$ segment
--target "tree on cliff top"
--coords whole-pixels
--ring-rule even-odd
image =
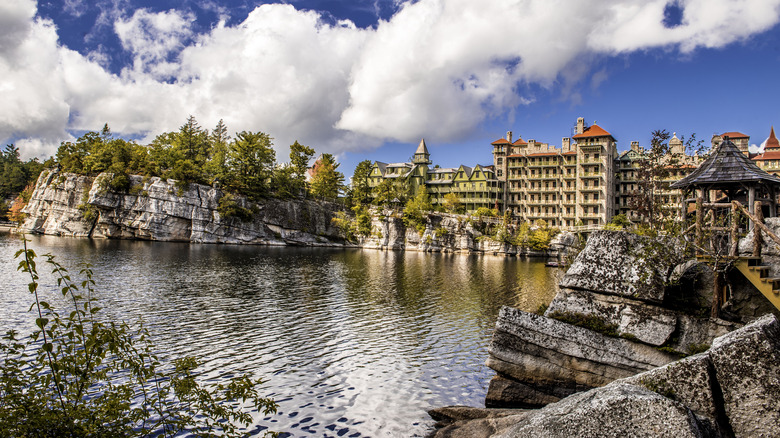
[[[371,188],[369,185],[369,178],[372,167],[371,160],[362,160],[356,167],[351,182],[349,194],[352,202],[361,205],[365,205],[369,203],[371,199]]]
[[[312,195],[317,198],[335,200],[338,196],[339,192],[343,187],[344,176],[341,172],[337,171],[339,165],[332,154],[323,153],[315,163],[312,168],[310,186]]]
[[[272,138],[268,134],[260,132],[241,131],[229,145],[227,159],[228,167],[231,171],[227,183],[228,187],[253,199],[269,196],[268,189],[275,161],[275,152],[273,148]]]

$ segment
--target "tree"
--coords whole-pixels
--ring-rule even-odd
[[[228,178],[227,156],[230,137],[227,133],[227,128],[221,118],[209,137],[211,144],[211,155],[205,165],[205,172],[208,176],[209,182],[220,181],[224,181]]]
[[[336,162],[334,155],[325,153],[316,161],[312,169],[312,173],[310,185],[312,195],[321,199],[337,199],[340,190],[343,186],[344,177],[342,173],[336,170],[340,164]]]
[[[408,226],[414,226],[420,233],[424,232],[428,214],[432,209],[432,205],[427,190],[425,186],[421,186],[417,194],[405,204],[403,221]]]
[[[267,195],[269,182],[272,175],[275,159],[275,152],[273,148],[272,139],[267,133],[258,132],[241,131],[230,144],[228,150],[227,163],[229,172],[228,187],[253,199],[257,199]]]
[[[410,189],[405,180],[401,178],[392,179],[388,178],[382,180],[373,190],[375,196],[373,202],[376,206],[386,206],[396,204],[404,204],[408,198]]]
[[[454,193],[447,193],[444,197],[444,207],[447,212],[457,214],[462,214],[465,210],[459,199],[458,195]]]
[[[184,155],[185,159],[190,160],[197,165],[201,166],[207,161],[210,156],[210,152],[209,136],[207,131],[199,126],[194,116],[190,115],[184,125],[180,127],[179,132],[174,145]]]
[[[369,178],[372,168],[371,160],[363,160],[356,166],[351,183],[351,198],[354,203],[361,205],[368,204],[371,200],[372,191],[369,182]]]
[[[681,139],[684,145],[683,154],[673,152],[668,140],[672,137],[667,130],[657,130],[652,132],[652,137],[649,150],[645,151],[638,160],[638,167],[636,171],[637,181],[637,188],[629,199],[629,207],[636,212],[644,223],[652,229],[659,230],[675,220],[678,210],[668,208],[669,186],[672,181],[672,177],[678,174],[686,162],[685,152],[701,151],[703,142],[696,142],[696,137],[693,133],[687,140]]]
[[[240,408],[244,403],[266,414],[276,412],[277,405],[270,399],[260,397],[256,388],[261,382],[245,376],[233,377],[229,382],[207,387],[198,382],[194,373],[198,364],[194,357],[176,358],[171,365],[161,362],[147,331],[141,325],[135,330],[125,323],[102,319],[95,295],[93,274],[88,265],[81,272],[84,280],[72,281],[67,270],[50,255],[44,257],[58,284],[46,290],[61,292],[67,307],[58,310],[39,295],[39,280],[34,251],[26,248],[15,253],[20,260],[18,271],[29,274],[36,330],[25,340],[12,330],[0,337],[0,435],[24,437],[44,436],[92,437],[105,436],[118,437],[173,436],[184,432],[199,436],[244,436],[238,425],[251,425],[252,416]]]
[[[291,192],[296,196],[302,193],[305,195],[306,191],[306,173],[308,169],[308,163],[314,155],[315,151],[313,148],[302,145],[296,140],[290,147],[290,179],[292,183]]]

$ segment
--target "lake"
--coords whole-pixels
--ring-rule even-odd
[[[28,244],[40,255],[50,252],[75,275],[83,262],[93,264],[103,316],[127,320],[131,324],[142,318],[163,355],[194,355],[203,362],[200,379],[210,382],[242,372],[266,379],[260,393],[279,402],[279,413],[269,416],[255,413],[256,424],[249,431],[261,435],[265,427],[294,436],[397,437],[426,435],[434,423],[425,412],[431,408],[455,404],[483,406],[488,383],[494,372],[483,365],[499,308],[505,304],[530,311],[550,302],[557,290],[557,269],[546,268],[541,261],[482,255],[433,254],[368,250],[221,245],[81,239],[33,236]],[[15,251],[23,245],[16,236],[0,232],[0,319],[3,329],[31,330],[35,317],[27,312],[32,299],[26,287],[29,278],[16,271]],[[50,276],[42,272],[41,294],[59,295]]]

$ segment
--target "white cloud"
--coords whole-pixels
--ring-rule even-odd
[[[189,12],[136,10],[132,15],[123,14],[124,0],[104,1],[98,29],[111,16],[113,29],[133,61],[117,76],[103,68],[108,62],[103,49],[84,55],[59,46],[54,24],[35,18],[35,3],[30,0],[0,1],[0,89],[9,105],[0,106],[0,141],[12,139],[27,147],[26,157],[43,150],[53,153],[56,144],[76,130],[96,130],[108,122],[115,134],[149,136],[178,128],[190,113],[208,128],[223,118],[231,131],[262,130],[271,134],[282,148],[297,139],[322,151],[337,152],[371,147],[384,140],[415,141],[424,136],[435,141],[453,140],[474,131],[487,116],[509,113],[534,98],[518,91],[525,83],[559,87],[576,100],[576,84],[591,73],[594,58],[661,47],[687,54],[700,47],[722,47],[768,29],[778,23],[778,0],[679,0],[683,23],[669,30],[662,25],[665,0],[627,0],[595,3],[576,0],[511,0],[484,2],[469,0],[422,0],[397,4],[399,12],[373,29],[358,29],[350,21],[330,25],[317,13],[279,4],[259,6],[239,25],[227,26],[224,21],[205,34],[195,35],[190,24],[194,18]],[[590,79],[595,88],[606,76],[606,71]]]
[[[149,76],[158,80],[165,80],[176,76],[180,67],[176,57],[193,35],[189,24],[196,19],[194,15],[173,10],[165,12],[153,13],[145,9],[138,9],[129,20],[120,19],[115,22],[114,29],[121,42],[123,48],[133,54],[134,60],[132,68],[126,68],[122,73],[132,80]]]

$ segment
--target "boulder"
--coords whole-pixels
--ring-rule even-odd
[[[723,399],[724,410],[735,436],[742,437],[761,437],[778,436],[780,426],[780,324],[774,315],[766,315],[741,329],[717,338],[708,352]]]
[[[561,281],[560,287],[598,292],[604,294],[621,296],[658,304],[663,303],[666,281],[674,266],[681,262],[681,256],[676,249],[674,242],[665,242],[661,243],[623,231],[598,231],[591,234],[584,249],[579,254]]]
[[[610,382],[674,361],[677,357],[648,346],[624,339],[611,337],[553,319],[503,306],[500,312],[493,337],[488,349],[489,355],[486,364],[505,378],[511,379],[529,387],[534,391],[508,391],[504,388],[489,389],[490,394],[525,394],[531,397],[516,399],[495,399],[486,401],[489,406],[519,407],[538,406],[541,399],[560,398],[586,389],[605,385]],[[499,381],[490,385],[503,384]]]
[[[625,383],[617,383],[571,396],[563,400],[522,416],[511,416],[504,419],[518,421],[514,425],[492,436],[498,438],[553,437],[667,437],[671,438],[702,437],[703,433],[697,419],[690,410],[683,405],[644,388]]]
[[[665,344],[676,330],[677,318],[675,312],[659,306],[619,296],[561,288],[556,296],[549,306],[545,316],[553,315],[557,312],[583,314],[598,318],[609,324],[617,325],[618,334],[629,335],[640,341],[651,345],[658,346]]]
[[[698,419],[702,430],[706,432],[706,436],[715,437],[730,436],[730,426],[724,415],[720,392],[715,389],[717,384],[712,369],[712,365],[707,354],[700,354],[621,380],[622,382],[640,386],[683,404],[692,410]]]

